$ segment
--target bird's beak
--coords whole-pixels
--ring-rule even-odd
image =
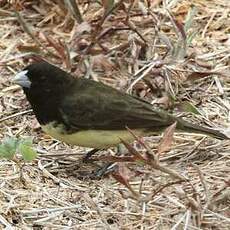
[[[31,84],[31,81],[29,79],[27,75],[28,71],[29,70],[24,70],[22,71],[17,74],[16,75],[13,80],[13,82],[19,85],[24,88],[30,88]]]

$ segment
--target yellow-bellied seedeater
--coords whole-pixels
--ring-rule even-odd
[[[139,135],[143,136],[147,136],[163,130],[170,125],[177,121],[177,129],[183,131],[207,134],[222,139],[228,139],[226,135],[217,130],[190,123],[163,110],[154,109],[152,105],[145,101],[138,98],[119,91],[107,85],[87,79],[81,78],[75,78],[68,73],[55,66],[48,63],[44,61],[32,64],[28,66],[14,78],[14,82],[22,86],[25,94],[32,107],[37,119],[41,125],[44,131],[53,137],[69,144],[102,149],[119,144],[122,140],[131,141],[135,138],[127,131],[126,126],[133,130]]]

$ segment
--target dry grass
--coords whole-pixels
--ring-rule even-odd
[[[138,195],[136,198],[126,187],[110,176],[97,180],[93,180],[83,175],[95,169],[95,166],[81,164],[81,158],[87,149],[72,147],[56,141],[41,132],[21,90],[11,83],[13,75],[24,67],[31,59],[40,56],[71,71],[78,77],[88,77],[136,94],[153,103],[175,112],[187,112],[193,110],[190,105],[193,104],[200,115],[189,119],[203,122],[213,126],[228,127],[230,106],[229,102],[230,26],[230,0],[219,0],[169,1],[168,10],[162,5],[162,1],[149,1],[149,12],[143,1],[117,1],[117,5],[104,14],[104,8],[94,1],[78,1],[84,23],[79,27],[81,19],[76,8],[66,7],[59,0],[34,1],[11,1],[12,5],[4,1],[0,1],[0,90],[0,137],[19,135],[23,137],[32,135],[39,154],[38,159],[23,166],[21,171],[13,161],[0,160],[0,228],[17,229],[230,229],[230,213],[229,209],[230,199],[230,170],[229,141],[221,141],[195,134],[175,134],[173,145],[170,150],[160,156],[161,164],[175,171],[181,176],[187,177],[186,181],[176,180],[170,175],[137,162],[130,163],[121,169],[129,184]],[[192,4],[196,7],[193,20],[188,20],[191,24],[186,34],[197,33],[190,45],[185,48],[185,43],[189,40],[181,27]],[[157,151],[161,137],[157,136],[144,139],[153,152]],[[137,143],[135,147],[140,153],[145,150]],[[102,152],[108,155],[112,150]]]

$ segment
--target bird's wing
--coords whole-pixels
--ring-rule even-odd
[[[103,130],[123,130],[126,126],[132,129],[145,128],[164,127],[172,123],[172,119],[165,113],[157,110],[153,110],[152,106],[148,103],[126,94],[124,94],[116,90],[109,87],[109,88],[103,85],[97,85],[97,89],[89,88],[70,96],[67,95],[63,100],[60,107],[60,113],[65,124],[72,130],[88,129]]]

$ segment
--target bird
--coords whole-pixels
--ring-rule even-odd
[[[21,86],[29,102],[38,121],[45,132],[54,138],[67,144],[98,149],[104,149],[116,146],[123,141],[130,142],[134,141],[134,137],[127,129],[127,127],[135,132],[138,136],[150,136],[163,131],[166,128],[176,122],[176,128],[178,131],[199,133],[211,136],[220,139],[228,139],[228,136],[220,131],[212,128],[189,122],[162,109],[157,109],[150,103],[136,96],[131,95],[99,82],[90,79],[82,78],[77,78],[58,67],[43,60],[41,61],[32,63],[15,75],[13,82]]]

